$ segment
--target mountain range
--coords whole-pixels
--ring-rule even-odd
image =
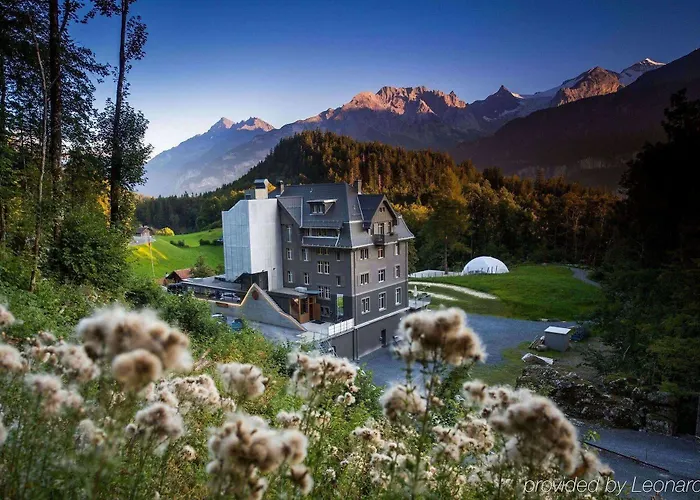
[[[529,95],[514,93],[503,86],[485,99],[468,104],[455,94],[421,87],[384,87],[376,92],[360,92],[344,105],[286,125],[277,129],[257,117],[236,123],[223,117],[205,133],[195,136],[156,156],[146,165],[148,181],[142,191],[148,195],[166,195],[207,191],[239,178],[264,158],[281,139],[305,130],[318,129],[348,136],[361,141],[376,141],[409,149],[431,149],[449,152],[459,159],[472,158],[478,166],[504,166],[514,172],[534,167],[520,157],[512,165],[502,157],[508,152],[493,150],[506,129],[531,137],[539,133],[523,123],[542,113],[556,113],[575,104],[611,95],[622,94],[627,87],[634,88],[639,78],[666,68],[665,64],[645,59],[619,72],[596,67],[564,81],[556,87]],[[563,123],[564,128],[581,125],[576,123]],[[508,134],[506,142],[514,140]]]

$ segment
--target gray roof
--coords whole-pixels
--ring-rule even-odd
[[[340,236],[337,240],[333,238],[304,238],[304,245],[324,247],[351,248],[372,245],[372,239],[366,230],[368,226],[362,223],[368,223],[374,215],[381,202],[385,199],[384,195],[358,195],[354,187],[346,183],[324,184],[315,184],[286,186],[284,192],[277,196],[278,202],[302,228],[340,228]],[[394,230],[399,240],[415,238],[398,214]],[[310,203],[319,200],[336,200],[324,214],[312,214]]]

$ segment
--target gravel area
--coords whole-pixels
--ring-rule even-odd
[[[447,289],[461,293],[470,295],[479,298],[484,299],[495,300],[499,297],[487,293],[474,290],[469,288],[456,285],[447,284],[443,283],[427,282],[422,281],[410,280],[408,284],[417,284],[422,285],[425,287],[435,287]]]
[[[531,341],[538,335],[543,334],[545,328],[550,325],[571,327],[575,324],[571,322],[545,322],[522,320],[475,314],[467,314],[467,321],[470,326],[481,338],[484,344],[488,355],[486,364],[496,364],[502,361],[501,353],[504,349],[514,347],[525,341]],[[360,359],[360,365],[365,364],[374,373],[374,381],[379,385],[386,385],[395,381],[403,381],[405,377],[405,365],[393,357],[390,348],[382,348]]]

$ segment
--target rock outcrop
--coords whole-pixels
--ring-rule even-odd
[[[634,379],[620,378],[604,382],[591,382],[583,379],[573,372],[561,372],[551,366],[531,365],[524,368],[523,373],[517,380],[517,386],[528,388],[551,398],[568,416],[601,423],[608,426],[641,430],[669,435],[673,435],[676,431],[678,419],[678,399],[670,393],[648,390],[637,386]]]

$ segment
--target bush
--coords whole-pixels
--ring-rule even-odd
[[[176,240],[178,241],[173,240],[169,240],[170,244],[171,244],[178,247],[185,248],[189,248],[189,245],[186,244],[184,240]]]
[[[163,228],[156,230],[155,234],[157,235],[170,237],[175,235],[174,231],[171,228],[167,227],[163,227]]]
[[[68,212],[64,221],[59,239],[54,242],[48,253],[47,272],[60,282],[78,285],[90,285],[102,290],[120,290],[126,282],[127,275],[123,270],[128,268],[127,257],[127,241],[123,234],[109,229],[104,214],[93,210],[78,208]]]

